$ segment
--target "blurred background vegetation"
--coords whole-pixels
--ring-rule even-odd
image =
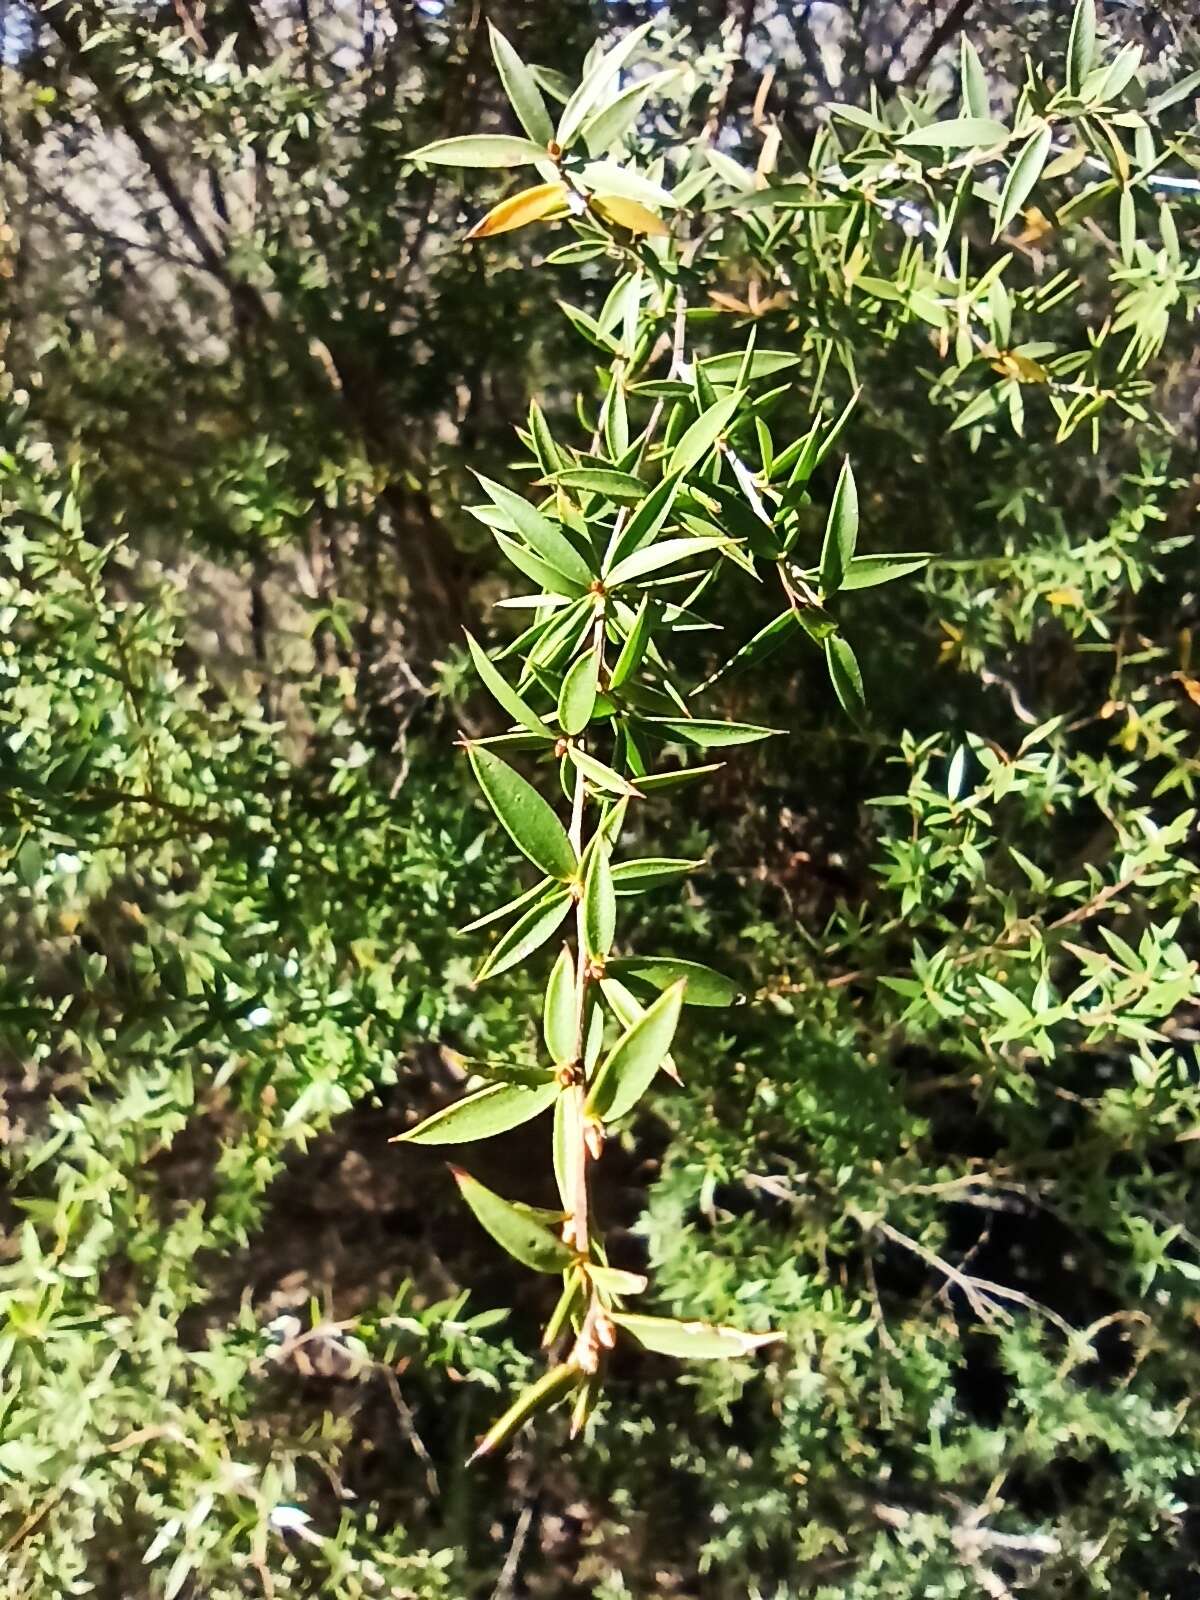
[[[647,0],[171,0],[0,0],[0,1228],[0,1589],[6,1596],[693,1597],[697,1600],[1195,1594],[1200,1436],[1194,1397],[1200,1303],[1195,844],[1195,303],[1182,279],[1132,406],[1063,437],[1039,384],[1016,413],[955,431],[931,331],[859,296],[789,297],[730,236],[710,299],[713,339],[792,350],[818,328],[853,356],[827,376],[833,409],[863,388],[849,437],[873,548],[933,551],[922,579],[862,595],[853,633],[871,708],[861,728],[838,712],[816,654],[776,660],[726,690],[722,708],[792,730],[734,763],[674,827],[672,853],[712,856],[693,893],[653,913],[678,948],[738,973],[754,1001],[681,1042],[685,1089],[659,1095],[603,1169],[600,1198],[628,1267],[650,1264],[665,1313],[733,1319],[748,1297],[787,1335],[786,1356],[709,1371],[623,1357],[596,1425],[574,1446],[552,1418],[495,1464],[462,1466],[503,1385],[525,1374],[543,1297],[472,1229],[435,1154],[386,1143],[462,1087],[461,1054],[528,1047],[541,972],[472,991],[473,944],[452,932],[506,893],[511,864],[451,745],[486,722],[458,641],[505,589],[484,531],[461,510],[470,466],[503,479],[531,396],[566,430],[592,368],[555,301],[599,309],[586,263],[533,270],[555,239],[460,243],[503,176],[417,171],[403,153],[434,138],[510,125],[487,50],[487,19],[549,73],[574,74],[594,39],[652,20],[642,61],[689,68],[641,137],[671,151],[685,129],[753,167],[770,120],[802,149],[832,100],[861,108],[956,94],[959,35],[970,31],[1000,102],[1022,82],[1022,58],[1061,60],[1070,8],[1048,0]],[[1063,329],[1106,323],[1114,208],[1068,234],[1039,212],[1010,241],[1032,293],[1064,270],[1079,284]],[[1188,4],[1110,0],[1099,8],[1107,46],[1141,44],[1151,93],[1200,66],[1200,34]],[[1170,199],[1185,270],[1195,261],[1200,175],[1178,156]],[[520,1131],[486,1155],[509,1192],[546,1203]],[[1194,127],[1195,89],[1170,114]]]

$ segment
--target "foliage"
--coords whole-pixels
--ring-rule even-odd
[[[4,1593],[795,1596],[1188,1595],[1195,1578],[1196,1127],[1194,492],[1188,455],[1197,168],[1188,19],[1112,6],[987,8],[973,48],[953,7],[929,31],[868,5],[852,38],[839,8],[733,7],[718,37],[712,7],[565,9],[550,38],[530,8],[489,7],[490,36],[455,8],[322,7],[281,8],[54,5],[6,103],[5,411],[0,422],[4,1215],[0,1405]],[[459,180],[445,158],[491,159],[484,136],[529,164]],[[93,175],[109,162],[130,196],[119,243]],[[505,465],[503,434],[516,421],[524,459]],[[238,187],[260,165],[257,211]]]

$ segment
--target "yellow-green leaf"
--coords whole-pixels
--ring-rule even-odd
[[[559,1091],[555,1081],[550,1077],[545,1083],[533,1087],[512,1083],[493,1084],[473,1093],[433,1114],[417,1127],[391,1141],[423,1145],[440,1145],[462,1143],[488,1138],[516,1127],[534,1118],[552,1105]]]
[[[471,240],[498,235],[550,217],[566,214],[567,186],[560,182],[550,182],[531,187],[500,202],[489,210],[466,234],[466,239]]]
[[[575,1060],[577,1052],[577,1002],[575,962],[569,947],[564,945],[548,981],[544,999],[543,1019],[544,1037],[552,1060],[559,1066]]]
[[[766,1345],[780,1340],[782,1335],[770,1333],[749,1333],[729,1327],[619,1312],[613,1314],[612,1320],[629,1334],[644,1348],[653,1352],[683,1359],[728,1359],[745,1356]]]
[[[664,1057],[668,1054],[677,1026],[685,984],[681,981],[665,991],[624,1033],[597,1071],[587,1099],[587,1113],[607,1121],[618,1119],[632,1109],[653,1079]]]
[[[460,1168],[452,1167],[451,1171],[464,1199],[478,1221],[497,1243],[518,1261],[534,1270],[547,1273],[561,1272],[571,1265],[574,1258],[571,1252],[552,1229],[549,1222],[557,1215],[505,1200]]]

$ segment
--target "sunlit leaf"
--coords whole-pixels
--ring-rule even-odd
[[[661,991],[683,979],[688,984],[682,1002],[688,1005],[710,1007],[727,1006],[738,1002],[742,998],[736,982],[711,968],[696,962],[668,957],[650,957],[634,956],[611,961],[607,971],[620,978],[643,983]]]
[[[1067,87],[1072,94],[1078,95],[1085,79],[1095,62],[1096,52],[1096,17],[1094,0],[1076,0],[1067,48]]]
[[[571,1252],[552,1229],[557,1215],[505,1200],[457,1166],[450,1169],[465,1201],[481,1225],[504,1250],[523,1264],[539,1272],[558,1273],[570,1266],[574,1258]]]
[[[583,900],[583,922],[585,945],[588,956],[602,960],[608,956],[614,938],[616,917],[616,898],[607,848],[601,840],[592,851],[585,881]]]
[[[1009,132],[1004,125],[989,117],[953,117],[904,134],[898,142],[902,148],[934,148],[942,150],[955,150],[973,148],[989,148],[1005,141]]]
[[[743,1357],[764,1346],[780,1340],[782,1335],[770,1333],[748,1333],[732,1328],[614,1311],[611,1319],[647,1350],[676,1358],[708,1360]]]
[[[572,736],[582,732],[592,717],[596,702],[597,688],[598,662],[595,652],[591,650],[574,662],[564,678],[558,702],[558,718],[563,731]]]
[[[570,879],[576,870],[575,853],[559,820],[542,796],[519,774],[498,757],[475,743],[467,751],[477,779],[496,816],[516,844],[549,878]]]
[[[469,1142],[488,1138],[521,1125],[540,1114],[552,1105],[559,1091],[553,1078],[549,1078],[543,1085],[532,1087],[511,1083],[496,1083],[475,1092],[433,1114],[418,1126],[392,1141],[423,1145],[442,1145]]]
[[[742,394],[736,391],[716,401],[690,425],[676,444],[667,466],[668,475],[688,472],[706,455],[729,425],[743,400]]]
[[[542,219],[565,214],[567,186],[560,182],[552,182],[534,186],[502,201],[488,211],[466,234],[467,241],[488,237],[517,229]]]
[[[572,145],[585,120],[616,98],[611,92],[622,66],[648,32],[651,24],[646,23],[634,29],[602,55],[588,71],[565,105],[556,134],[557,143],[566,149]]]
[[[485,686],[497,701],[515,720],[531,730],[550,739],[554,737],[551,730],[498,671],[484,651],[468,631],[466,637],[470,653],[477,673]]]
[[[432,142],[410,153],[408,160],[428,163],[464,167],[507,168],[546,159],[546,149],[529,139],[504,135],[475,134],[454,137]]]
[[[677,740],[704,749],[752,743],[762,739],[780,734],[783,730],[742,723],[693,718],[654,717],[643,719],[645,724],[661,737]],[[646,779],[641,785],[646,788]]]
[[[586,560],[575,547],[560,526],[540,512],[521,496],[476,472],[476,478],[495,505],[510,518],[518,534],[542,560],[571,581],[585,588],[591,582],[593,574]]]
[[[670,229],[666,222],[640,202],[624,197],[612,195],[596,195],[593,199],[593,206],[604,219],[626,229],[635,236],[658,237],[669,237]]]
[[[1051,148],[1052,132],[1048,125],[1039,129],[1027,142],[1017,157],[1006,179],[996,211],[993,239],[998,239],[1003,231],[1017,214],[1040,176]]]
[[[536,1382],[525,1389],[481,1439],[469,1459],[468,1464],[494,1451],[509,1440],[530,1417],[554,1404],[584,1380],[579,1368],[570,1363],[564,1363],[550,1369]]]
[[[502,84],[519,120],[532,141],[540,145],[544,154],[554,135],[553,126],[540,91],[532,74],[508,40],[489,22],[489,34],[492,52]]]
[[[570,948],[565,944],[548,980],[544,1002],[543,1023],[545,1040],[552,1059],[559,1065],[571,1062],[577,1055],[576,1027],[577,1019],[576,969]]]
[[[477,984],[501,974],[522,962],[554,936],[571,909],[572,901],[569,892],[562,890],[535,902],[499,939],[482,964],[475,978]]]
[[[853,649],[845,639],[836,633],[826,638],[824,645],[830,677],[839,701],[848,714],[857,719],[865,709],[865,699],[860,669]]]
[[[846,458],[840,473],[828,516],[820,560],[820,584],[825,597],[833,596],[840,588],[845,571],[853,557],[858,534],[859,518],[857,489],[850,461]]]
[[[587,1097],[587,1113],[602,1120],[616,1120],[631,1110],[648,1087],[670,1047],[676,1030],[685,985],[681,981],[665,991],[623,1035],[598,1069]]]

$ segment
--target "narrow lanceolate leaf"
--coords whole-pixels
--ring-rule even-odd
[[[703,459],[729,425],[733,417],[742,403],[743,395],[736,391],[718,400],[696,419],[685,431],[674,448],[667,467],[668,475],[688,472]]]
[[[548,594],[562,595],[572,599],[582,598],[586,592],[586,586],[570,578],[522,544],[497,531],[494,535],[497,545],[510,563]]]
[[[947,118],[901,136],[898,142],[903,148],[932,148],[950,150],[974,148],[988,148],[1004,141],[1008,136],[1008,131],[1003,124],[990,118],[971,117]]]
[[[534,1118],[553,1104],[560,1089],[552,1077],[534,1088],[509,1082],[490,1085],[433,1114],[418,1126],[392,1141],[424,1145],[446,1145],[485,1139],[514,1128]]]
[[[564,946],[550,976],[545,993],[543,1016],[544,1037],[552,1059],[559,1066],[575,1060],[577,1052],[576,1025],[576,971],[574,959],[568,946]]]
[[[646,23],[632,31],[600,57],[586,74],[565,105],[557,129],[556,140],[565,150],[571,146],[583,124],[593,113],[603,108],[616,98],[613,92],[621,67],[649,29],[650,24]]]
[[[680,486],[680,474],[666,476],[641,503],[620,532],[615,535],[603,562],[606,570],[634,552],[653,542],[667,521]]]
[[[559,474],[556,481],[564,487],[588,493],[597,493],[615,501],[633,501],[641,499],[646,492],[646,484],[634,475],[613,469],[599,468],[573,468]]]
[[[492,51],[501,82],[521,124],[531,139],[542,147],[543,153],[553,139],[553,127],[541,93],[531,72],[511,44],[490,22],[489,32]]]
[[[534,732],[549,738],[555,737],[550,729],[519,694],[507,682],[469,632],[466,632],[467,643],[477,673],[487,689],[513,719]]]
[[[572,745],[567,754],[573,763],[595,787],[605,792],[627,797],[640,797],[641,791],[634,783],[586,752]]]
[[[474,979],[477,984],[511,969],[539,949],[555,934],[569,912],[572,902],[569,892],[562,890],[536,902],[498,941],[482,964]]]
[[[724,664],[692,693],[711,688],[717,682],[735,675],[768,658],[801,628],[795,612],[789,609],[764,626]]]
[[[626,986],[617,979],[607,973],[599,982],[604,997],[622,1029],[628,1029],[644,1015],[645,1008]],[[659,1069],[677,1084],[682,1086],[682,1079],[669,1052],[659,1063]]]
[[[477,473],[478,481],[495,505],[510,517],[517,532],[536,554],[558,572],[585,589],[592,580],[593,574],[587,562],[559,526],[541,513],[520,495]]]
[[[633,553],[616,565],[605,577],[605,584],[610,589],[645,577],[668,566],[692,559],[729,545],[732,541],[717,537],[691,537],[659,541]]]
[[[636,1295],[644,1292],[648,1285],[648,1280],[644,1275],[623,1270],[589,1263],[588,1275],[597,1288],[606,1296],[619,1296]]]
[[[579,1368],[569,1362],[552,1368],[533,1384],[526,1388],[484,1435],[469,1459],[468,1464],[494,1451],[509,1440],[530,1417],[551,1406],[579,1383],[584,1376]]]
[[[661,790],[667,790],[693,782],[709,776],[722,769],[723,763],[711,763],[703,765],[639,777],[638,782],[642,795],[648,795]]]
[[[964,34],[961,44],[960,71],[962,98],[965,112],[974,119],[989,119],[990,105],[987,81],[978,53],[968,38]]]
[[[681,69],[675,68],[652,74],[640,80],[624,90],[603,109],[592,114],[582,125],[581,133],[588,150],[594,155],[601,155],[621,140],[633,126],[639,112],[646,99],[680,76]]]
[[[497,1243],[518,1261],[534,1270],[547,1273],[561,1272],[571,1265],[574,1257],[551,1227],[557,1215],[507,1201],[459,1168],[452,1166],[451,1171],[464,1199],[479,1222]]]
[[[592,851],[583,896],[583,924],[586,953],[591,957],[604,960],[610,952],[615,934],[616,910],[616,898],[608,851],[601,840]]]
[[[558,703],[558,718],[564,732],[572,736],[580,733],[590,721],[595,707],[598,681],[598,660],[595,652],[591,650],[574,662],[563,680]]]
[[[486,749],[472,744],[468,752],[477,780],[494,812],[515,843],[549,878],[570,879],[576,870],[575,853],[557,816],[538,792],[513,769]]]
[[[455,137],[432,142],[410,153],[408,159],[425,163],[478,168],[504,168],[541,161],[546,158],[546,149],[530,139],[501,135],[478,134]]]
[[[509,902],[482,915],[457,930],[460,936],[469,934],[518,911],[546,893],[552,886],[549,880],[543,880]]]
[[[714,383],[733,383],[741,377],[745,382],[769,376],[798,364],[802,358],[799,354],[777,350],[755,350],[750,356],[748,364],[745,352],[731,352],[705,358],[698,363],[704,374]]]
[[[1078,95],[1085,79],[1094,64],[1096,52],[1096,17],[1094,0],[1077,0],[1074,11],[1067,49],[1067,88],[1071,94]]]
[[[650,601],[648,596],[643,598],[610,676],[610,689],[617,690],[639,667],[650,639],[651,626]]]
[[[755,1350],[780,1339],[782,1335],[769,1333],[749,1333],[727,1327],[626,1313],[614,1312],[611,1319],[648,1351],[684,1359],[728,1359],[746,1356]]]
[[[993,238],[998,239],[1003,231],[1016,216],[1042,172],[1051,148],[1052,133],[1048,125],[1039,129],[1027,142],[1016,159],[1005,182],[997,208]]]
[[[749,743],[780,734],[783,730],[741,723],[689,718],[654,717],[641,720],[661,737],[681,741],[702,749],[715,748]]]
[[[860,669],[854,651],[847,641],[838,634],[827,637],[824,643],[830,677],[839,701],[849,715],[858,718],[865,709],[865,699]]]
[[[614,886],[618,895],[644,892],[674,881],[705,866],[703,859],[648,857],[623,861],[612,868]]]
[[[579,172],[580,185],[592,193],[634,201],[648,207],[671,208],[677,203],[670,191],[644,177],[634,169],[612,161],[602,160],[588,163]]]
[[[846,459],[841,470],[828,516],[820,561],[820,582],[823,593],[828,597],[836,593],[841,586],[844,573],[853,556],[858,534],[859,518],[857,489],[850,462]]]
[[[529,431],[540,466],[544,475],[550,476],[562,469],[565,463],[562,453],[554,440],[544,415],[536,400],[531,400],[528,419]]]
[[[565,214],[566,208],[567,186],[560,182],[550,182],[531,187],[500,202],[485,214],[465,235],[468,241],[501,234],[553,216]]]
[[[667,957],[629,957],[610,962],[607,969],[616,977],[646,984],[656,989],[663,990],[683,980],[687,985],[683,1003],[700,1006],[728,1006],[742,998],[735,982],[724,975],[700,963]]]
[[[913,553],[855,556],[845,570],[841,585],[842,592],[864,589],[881,585],[920,570],[926,566],[931,558],[926,553]]]
[[[667,237],[671,230],[664,220],[639,202],[626,197],[610,195],[596,195],[593,199],[593,206],[604,219],[624,228],[636,236]]]
[[[624,1115],[636,1104],[651,1082],[664,1056],[669,1052],[678,1022],[685,984],[681,981],[665,991],[623,1035],[597,1071],[587,1099],[588,1114],[611,1122]]]

